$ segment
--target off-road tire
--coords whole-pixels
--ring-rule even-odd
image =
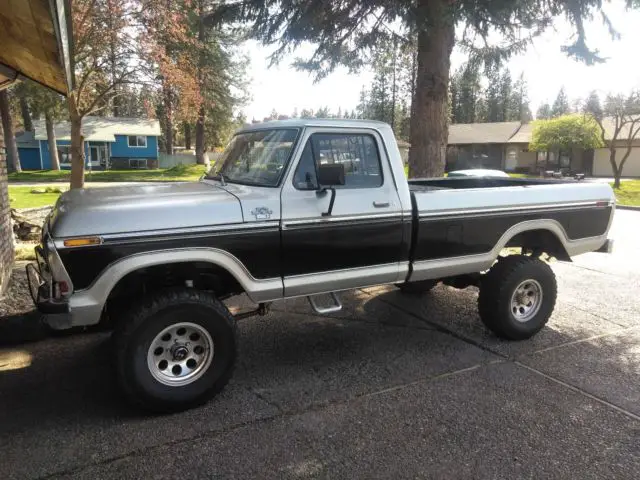
[[[181,411],[203,403],[221,391],[232,376],[237,353],[236,330],[236,321],[224,304],[209,293],[191,289],[180,288],[163,291],[150,295],[132,307],[128,315],[120,320],[114,333],[115,362],[118,381],[124,393],[132,403],[146,410],[161,413]],[[147,362],[147,356],[152,341],[166,327],[184,321],[195,324],[206,330],[213,340],[213,359],[198,379],[184,386],[167,386],[153,377]]]
[[[396,285],[401,291],[401,292],[406,294],[417,295],[427,293],[431,290],[437,285],[438,281],[436,280],[421,280],[423,281],[408,282],[397,284]]]
[[[536,258],[522,255],[515,255],[502,258],[481,278],[478,305],[480,317],[485,326],[499,337],[511,340],[522,340],[530,338],[543,328],[549,319],[554,309],[557,295],[557,286],[555,276],[548,264]],[[518,286],[522,285],[527,280],[532,280],[541,288],[542,294],[538,310],[529,319],[518,321],[517,317],[518,313],[512,303],[512,298]]]

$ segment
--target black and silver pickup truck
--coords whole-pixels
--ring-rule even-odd
[[[340,309],[338,291],[390,283],[407,293],[425,293],[438,282],[461,288],[479,286],[479,317],[496,335],[512,340],[528,339],[543,327],[555,308],[556,282],[552,271],[542,257],[568,261],[575,255],[608,248],[607,235],[614,211],[614,195],[607,184],[535,179],[467,177],[407,180],[393,133],[387,124],[371,121],[327,120],[292,120],[251,125],[235,134],[216,170],[197,182],[73,190],[61,196],[45,224],[36,263],[28,268],[32,297],[52,328],[63,329],[109,321],[114,325],[116,368],[122,389],[135,403],[156,411],[180,410],[201,402],[220,391],[230,378],[236,358],[235,317],[221,301],[244,292],[257,308],[240,316],[265,313],[271,301],[306,295],[318,314]]]

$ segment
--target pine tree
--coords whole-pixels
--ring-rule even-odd
[[[500,78],[500,97],[499,104],[500,112],[499,119],[504,122],[514,120],[517,116],[517,112],[512,107],[512,97],[513,93],[512,86],[512,80],[510,72],[507,68],[502,74]]]
[[[551,108],[549,104],[547,103],[543,103],[538,109],[536,113],[536,120],[544,119],[548,119],[551,118]]]
[[[599,96],[596,91],[591,91],[584,104],[583,111],[588,112],[592,114],[597,118],[601,118],[603,114],[603,109],[600,100]]]
[[[551,109],[551,117],[558,117],[570,113],[571,109],[570,110],[569,99],[563,86],[559,92],[555,100]]]
[[[488,122],[497,122],[501,121],[502,109],[500,82],[500,73],[497,68],[491,68],[486,73],[488,83],[488,87],[486,91],[487,109],[487,114]]]
[[[514,114],[512,120],[517,120],[523,123],[527,123],[531,121],[533,117],[530,108],[528,94],[528,87],[526,79],[524,77],[524,73],[521,73],[513,88],[512,101],[512,107]]]

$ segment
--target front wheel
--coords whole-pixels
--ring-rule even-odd
[[[555,276],[549,265],[539,259],[521,255],[514,255],[500,259],[481,280],[478,303],[480,316],[484,324],[499,337],[514,340],[521,340],[530,338],[543,328],[552,314],[556,302],[557,288]]]
[[[131,401],[146,409],[159,412],[179,411],[202,403],[220,391],[231,377],[236,356],[235,320],[224,305],[210,294],[196,290],[176,289],[153,295],[134,306],[127,319],[122,322],[115,333],[116,363],[119,383]]]

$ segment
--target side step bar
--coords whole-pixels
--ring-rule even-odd
[[[330,292],[329,294],[331,298],[333,304],[325,307],[317,305],[316,298],[321,295],[306,296],[312,308],[316,313],[321,314],[326,314],[336,312],[342,310],[342,305],[335,292]]]

